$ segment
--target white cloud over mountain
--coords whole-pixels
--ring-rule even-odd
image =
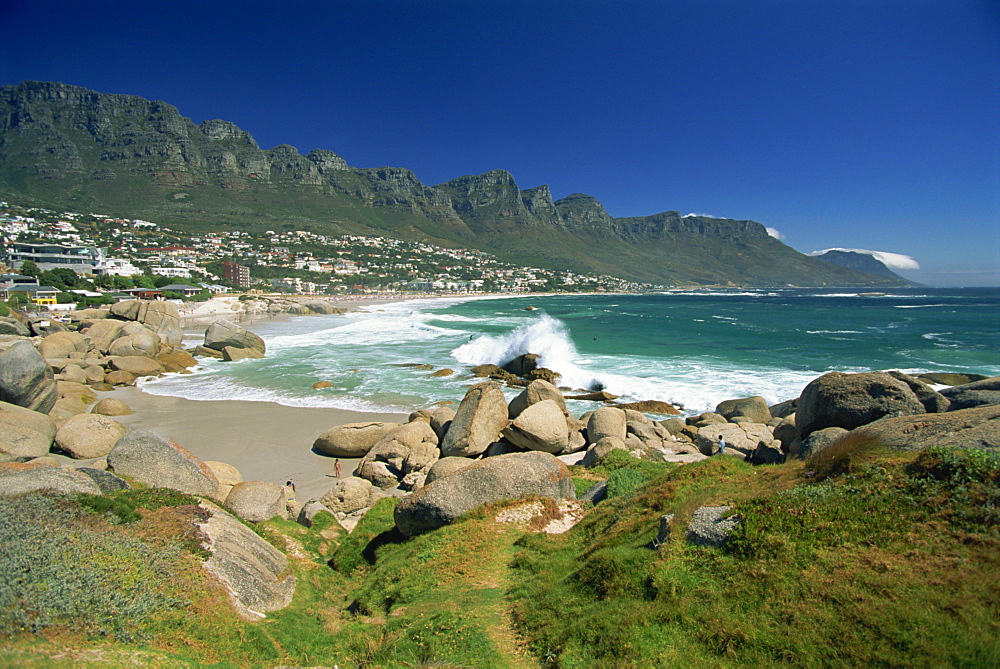
[[[816,251],[807,254],[813,256],[825,254],[828,251],[836,251],[860,253],[869,255],[880,261],[887,267],[891,269],[910,270],[919,270],[920,266],[919,262],[910,256],[902,254],[895,253],[852,248],[832,248],[824,250]]]
[[[785,238],[785,235],[780,232],[777,228],[771,227],[767,227],[766,230],[768,235],[776,239],[780,240]]]

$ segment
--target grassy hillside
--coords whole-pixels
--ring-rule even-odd
[[[170,538],[173,577],[155,587],[158,605],[136,617],[124,634],[52,616],[53,624],[22,630],[5,627],[0,662],[10,665],[142,662],[154,665],[495,666],[759,666],[787,665],[998,666],[1000,653],[1000,456],[983,451],[930,450],[917,454],[882,453],[872,444],[853,440],[812,461],[757,468],[724,456],[687,466],[646,463],[616,452],[595,469],[574,471],[581,490],[595,479],[609,479],[609,494],[573,530],[561,535],[535,534],[495,519],[511,502],[472,513],[451,526],[407,540],[392,529],[393,499],[382,500],[348,536],[327,518],[310,529],[274,520],[257,528],[288,555],[299,582],[293,605],[256,624],[236,619],[195,561],[182,535]],[[177,508],[139,509],[140,521],[73,512],[97,536],[104,532],[163,547]],[[686,523],[696,508],[728,504],[743,521],[722,547],[698,547],[685,540]],[[132,583],[124,575],[139,574],[142,552],[126,541],[117,558],[122,590]],[[669,541],[654,547],[661,514],[674,513]],[[17,608],[6,601],[5,625]],[[70,570],[61,575],[72,586]]]

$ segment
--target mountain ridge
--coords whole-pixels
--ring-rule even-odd
[[[908,280],[894,272],[883,262],[871,254],[838,249],[831,249],[813,256],[821,260],[859,271],[897,279],[911,286],[918,287],[922,284]]]
[[[125,94],[106,94],[56,82],[27,82],[0,87],[0,196],[46,205],[109,210],[117,214],[149,218],[188,231],[225,227],[266,229],[278,225],[291,225],[329,234],[369,234],[481,249],[527,265],[612,275],[655,284],[767,286],[898,285],[897,279],[860,272],[805,256],[769,236],[762,223],[682,215],[673,210],[642,217],[612,218],[596,198],[578,192],[555,201],[547,184],[521,190],[511,172],[499,169],[459,177],[431,187],[421,182],[410,169],[399,167],[356,168],[330,149],[314,149],[304,155],[287,143],[262,150],[250,133],[227,121],[215,118],[197,124],[168,103]]]

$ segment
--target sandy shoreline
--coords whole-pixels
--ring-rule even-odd
[[[291,479],[296,485],[296,497],[302,501],[320,497],[331,488],[334,478],[334,458],[313,453],[312,444],[319,435],[332,427],[348,423],[370,421],[405,422],[408,414],[364,412],[330,408],[291,407],[275,403],[244,400],[195,400],[147,393],[136,387],[125,387],[98,393],[100,399],[107,397],[119,399],[132,408],[134,414],[114,418],[131,429],[149,430],[174,441],[203,460],[225,462],[237,468],[245,480],[259,480],[283,484]],[[252,330],[251,319],[282,320],[294,316],[287,313],[249,315],[232,309],[233,299],[209,301],[182,313],[182,327],[187,335],[201,335],[210,323],[221,318],[237,322],[243,314],[242,326]],[[362,296],[317,298],[336,306],[352,311],[418,299],[466,297],[445,295]],[[342,476],[350,476],[359,460],[341,459]]]
[[[298,500],[304,501],[321,496],[332,486],[334,459],[311,451],[315,438],[332,427],[352,422],[373,421],[404,422],[407,414],[367,413],[331,408],[288,407],[274,403],[237,400],[202,401],[148,394],[133,386],[100,393],[101,398],[112,397],[123,401],[133,409],[134,414],[114,418],[134,430],[144,429],[173,440],[202,459],[225,462],[237,468],[245,480],[259,480],[282,484],[289,480],[296,483]],[[342,476],[351,475],[358,461],[342,459]]]

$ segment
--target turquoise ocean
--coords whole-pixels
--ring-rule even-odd
[[[542,364],[562,374],[561,385],[577,389],[604,389],[626,400],[663,399],[683,406],[687,414],[711,410],[722,400],[760,394],[772,403],[796,397],[808,382],[827,371],[854,372],[897,369],[906,372],[961,372],[1000,376],[1000,289],[910,288],[881,293],[811,290],[574,295],[413,300],[371,307],[347,315],[301,316],[243,324],[266,340],[267,358],[236,363],[208,361],[192,375],[170,375],[140,384],[146,392],[202,400],[268,400],[290,406],[333,407],[363,411],[412,411],[444,400],[460,401],[468,386],[478,382],[468,371],[471,366],[486,363],[501,364],[522,353],[539,353]],[[451,377],[431,377],[431,370],[455,369]],[[570,408],[579,414],[593,407],[581,401]],[[328,381],[332,387],[313,390],[316,381]]]

